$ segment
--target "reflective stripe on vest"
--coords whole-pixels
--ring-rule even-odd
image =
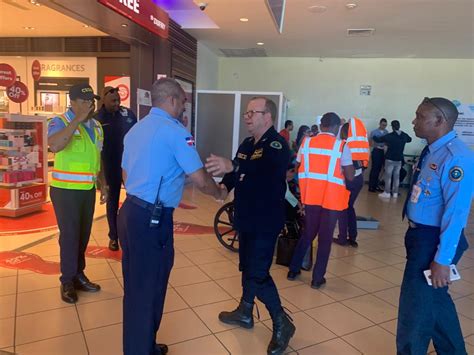
[[[367,167],[370,155],[370,148],[366,129],[362,121],[356,117],[352,117],[350,120],[350,126],[348,134],[349,136],[346,141],[351,151],[352,157],[354,161],[362,161],[364,166]]]
[[[93,174],[86,173],[66,172],[57,170],[53,170],[52,173],[52,178],[55,180],[66,182],[79,183],[95,183],[96,179],[95,175]]]
[[[344,180],[336,177],[334,174],[338,159],[340,159],[341,155],[341,145],[343,142],[339,140],[336,140],[332,150],[327,149],[313,148],[309,148],[310,139],[305,139],[304,145],[302,149],[302,153],[304,156],[304,172],[299,173],[298,176],[299,179],[310,179],[328,181],[340,185],[345,186]],[[310,154],[329,156],[330,160],[327,174],[314,173],[310,172],[309,163]]]

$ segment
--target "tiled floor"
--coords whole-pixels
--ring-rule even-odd
[[[403,197],[395,201],[383,201],[363,190],[357,202],[358,215],[372,216],[380,220],[380,228],[376,230],[360,230],[358,249],[346,248],[334,244],[328,270],[327,285],[317,291],[309,287],[310,273],[304,272],[298,281],[291,282],[286,279],[287,269],[278,265],[272,266],[272,273],[284,304],[291,314],[298,329],[287,353],[302,354],[352,354],[383,355],[395,354],[395,339],[398,302],[405,255],[403,240],[406,224],[399,221]],[[7,353],[30,354],[121,354],[123,281],[121,275],[121,263],[111,259],[88,258],[87,275],[102,286],[102,291],[96,294],[79,294],[79,302],[75,305],[68,305],[59,300],[58,275],[44,275],[30,271],[0,268],[0,349]],[[252,330],[246,330],[219,323],[217,316],[220,311],[234,309],[240,297],[241,289],[238,267],[238,255],[223,248],[214,235],[206,234],[187,235],[177,234],[175,238],[176,258],[169,285],[163,319],[157,340],[170,345],[170,355],[187,354],[219,355],[224,354],[264,354],[271,335],[271,320],[264,306],[259,302],[260,319]],[[469,353],[474,355],[474,248],[470,248],[458,266],[463,279],[454,284],[451,291],[456,303]],[[177,209],[175,216],[176,221],[211,227],[219,204],[191,188],[186,188],[184,201],[198,209]],[[56,237],[24,250],[50,261],[57,261],[59,252]],[[0,251],[10,250],[39,239],[39,235],[30,235],[30,240],[24,236],[0,236]],[[91,245],[107,246],[107,222],[102,218],[94,222]],[[466,233],[474,245],[473,217]]]

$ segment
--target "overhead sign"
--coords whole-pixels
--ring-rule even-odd
[[[0,86],[8,87],[14,84],[16,80],[16,72],[14,68],[10,65],[5,63],[0,63]]]
[[[41,77],[41,65],[39,61],[38,60],[34,60],[32,64],[32,66],[31,70],[34,81],[39,81],[39,80]]]
[[[167,13],[156,5],[152,0],[98,0],[98,2],[127,18],[153,33],[154,33],[163,38],[168,38],[169,17]]]
[[[456,100],[452,102],[457,106],[459,114],[458,118],[454,127],[458,137],[473,149],[474,149],[474,104],[463,104]]]
[[[22,82],[18,81],[17,81],[7,89],[7,95],[10,100],[16,103],[21,103],[27,100],[29,93],[27,86]]]

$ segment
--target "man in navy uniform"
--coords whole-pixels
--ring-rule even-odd
[[[174,260],[173,235],[173,212],[180,202],[184,188],[185,174],[201,191],[222,200],[223,192],[205,171],[194,144],[194,140],[178,119],[183,113],[186,100],[184,91],[174,79],[164,78],[154,82],[151,93],[153,107],[148,115],[134,126],[125,137],[122,167],[127,197],[119,213],[119,236],[123,252],[122,268],[124,277],[123,326],[123,350],[126,355],[135,355],[164,354],[168,351],[166,345],[155,345],[155,338],[161,321],[169,276]]]
[[[457,136],[453,128],[458,116],[458,112],[454,104],[445,98],[425,98],[416,111],[416,117],[413,122],[416,136],[429,142],[422,152],[412,179],[411,190],[404,205],[403,216],[408,217],[409,225],[405,238],[407,260],[401,289],[397,335],[397,354],[425,355],[431,339],[438,354],[465,355],[466,351],[461,329],[455,306],[448,292],[450,281],[450,265],[457,263],[468,246],[464,233],[470,209],[474,188],[474,154]],[[431,280],[433,286],[429,286],[424,277],[424,270],[431,270]]]
[[[206,169],[215,175],[226,173],[222,181],[222,187],[226,193],[235,188],[235,206],[234,225],[239,234],[239,267],[242,273],[243,294],[238,308],[230,312],[220,312],[219,319],[224,323],[238,325],[248,329],[253,327],[253,310],[255,296],[265,304],[273,320],[273,335],[267,350],[267,354],[283,354],[296,329],[282,307],[277,289],[269,271],[272,263],[277,238],[284,225],[285,213],[286,173],[290,157],[290,151],[286,140],[274,129],[273,124],[277,114],[275,102],[263,97],[255,97],[249,103],[243,116],[249,132],[252,135],[242,142],[233,161],[212,155],[207,160]]]
[[[119,89],[107,86],[102,91],[102,100],[98,110],[95,114],[95,118],[101,123],[104,133],[104,143],[101,155],[105,178],[109,187],[109,191],[106,208],[107,212],[107,219],[109,227],[109,249],[113,251],[119,250],[117,227],[117,215],[119,204],[120,193],[122,182],[122,172],[121,165],[123,150],[123,141],[125,135],[137,121],[135,114],[129,109],[120,105]]]

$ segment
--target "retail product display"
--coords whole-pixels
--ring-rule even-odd
[[[46,118],[38,116],[6,115],[0,116],[0,215],[14,217],[38,210],[46,200],[47,167],[46,160],[47,145],[46,136]]]

